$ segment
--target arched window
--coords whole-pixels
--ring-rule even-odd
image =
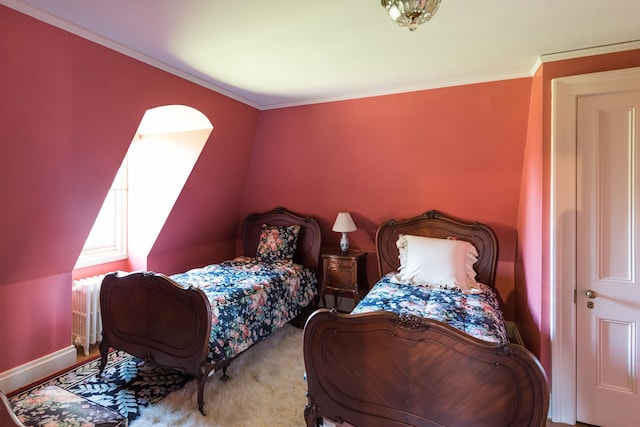
[[[141,269],[146,267],[139,264],[148,254],[213,129],[206,116],[194,108],[182,105],[168,105],[154,108],[146,111],[132,142],[86,241],[75,267],[80,268],[126,259],[134,252],[138,263],[135,268]]]

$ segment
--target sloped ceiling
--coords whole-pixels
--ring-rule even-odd
[[[444,0],[433,19],[412,32],[393,23],[377,0],[281,0],[277,1],[167,0],[0,0],[3,4],[223,93],[257,108],[264,109],[401,92],[531,75],[543,57],[580,56],[589,52],[614,51],[640,47],[640,0],[609,0],[605,1],[559,0],[530,1],[520,0]]]

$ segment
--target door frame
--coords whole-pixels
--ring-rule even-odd
[[[577,162],[577,100],[579,96],[593,95],[634,90],[640,90],[640,67],[552,79],[552,108],[550,182],[550,225],[549,229],[550,255],[550,315],[551,363],[552,367],[550,414],[553,421],[562,423],[575,424],[577,415],[576,355],[576,313],[574,294],[577,287],[576,278],[576,251],[577,239],[576,230],[577,212],[576,208]]]

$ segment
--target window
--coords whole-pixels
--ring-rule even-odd
[[[213,127],[204,114],[191,107],[179,105],[169,105],[154,108],[146,111],[131,143],[129,149],[100,210],[76,264],[75,269],[129,259],[128,267],[138,270],[146,270],[147,257],[212,131]]]
[[[104,263],[127,259],[127,234],[128,188],[128,161],[125,157],[101,208],[77,262],[75,268],[79,268]]]

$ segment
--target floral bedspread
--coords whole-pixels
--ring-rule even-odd
[[[414,285],[393,283],[390,279],[393,273],[381,279],[359,303],[353,310],[351,314],[370,312],[382,310],[394,312],[401,314],[410,314],[443,322],[474,337],[485,341],[498,342],[507,342],[507,335],[504,320],[496,294],[487,285],[479,284],[483,292],[475,294],[467,294],[457,290],[441,289],[435,289]]]
[[[212,314],[212,326],[208,357],[211,362],[233,357],[273,333],[299,314],[302,308],[312,302],[317,293],[317,280],[315,274],[309,269],[301,265],[288,262],[263,263],[249,257],[239,257],[235,259],[195,269],[170,277],[185,288],[191,286],[202,289],[210,301]]]

